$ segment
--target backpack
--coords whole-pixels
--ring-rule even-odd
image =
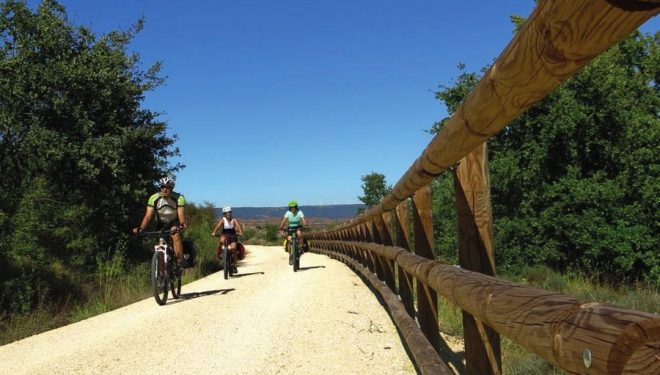
[[[238,259],[240,260],[244,259],[245,255],[245,249],[242,243],[240,242],[238,242],[237,245],[238,255]]]
[[[195,266],[197,251],[193,241],[189,240],[183,240],[183,258],[184,256],[183,267],[186,268],[191,268]]]

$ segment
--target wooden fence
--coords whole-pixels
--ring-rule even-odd
[[[575,374],[660,374],[660,316],[642,312],[623,309],[497,279],[495,273],[488,164],[485,141],[606,49],[626,37],[660,10],[660,1],[590,0],[547,0],[541,2],[473,91],[381,203],[354,220],[330,231],[311,233],[309,237],[312,250],[340,259],[362,274],[383,298],[412,354],[419,371],[424,374],[449,374],[453,373],[439,355],[443,345],[439,332],[437,306],[439,295],[462,309],[465,346],[465,367],[461,370],[468,374],[501,374],[500,335],[504,335],[558,367]],[[430,181],[450,168],[454,175],[458,221],[459,255],[460,268],[434,261]]]

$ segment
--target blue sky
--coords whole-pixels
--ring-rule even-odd
[[[148,93],[142,107],[163,113],[160,119],[168,123],[170,134],[177,134],[181,157],[174,161],[187,165],[176,177],[178,190],[194,203],[210,202],[218,206],[282,206],[293,198],[303,205],[359,203],[358,196],[362,195],[361,176],[374,172],[384,173],[389,184],[395,184],[432,139],[424,130],[447,115],[445,106],[433,97],[439,85],[451,85],[459,71],[457,65],[464,62],[469,72],[489,66],[513,37],[510,15],[529,16],[534,6],[534,0],[468,1],[416,0],[400,1],[353,0],[267,0],[203,0],[199,1],[127,0],[114,1],[60,0],[73,23],[90,27],[97,35],[130,27],[142,15],[146,25],[130,45],[129,51],[140,54],[143,68],[161,60],[166,84]],[[657,17],[644,24],[642,31],[655,32],[660,24]]]

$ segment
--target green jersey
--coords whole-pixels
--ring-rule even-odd
[[[147,204],[147,205],[155,208],[157,221],[164,224],[169,224],[179,219],[178,218],[177,208],[185,206],[185,199],[183,195],[175,192],[171,192],[169,197],[164,197],[161,192],[157,192],[150,197]]]

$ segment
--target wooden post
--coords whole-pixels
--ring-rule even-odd
[[[372,231],[373,242],[379,244],[383,244],[382,224],[382,218],[380,215],[375,217],[370,223]],[[385,260],[375,254],[372,254],[372,258],[374,263],[374,271],[380,280],[384,280],[384,270],[385,266],[383,262]]]
[[[391,234],[392,212],[385,212],[380,218],[378,222],[380,227],[380,231],[382,234],[382,241],[383,245],[388,246],[393,246],[393,243]],[[384,265],[383,268],[384,276],[384,280],[389,287],[392,291],[396,291],[396,287],[394,277],[394,269],[393,265],[394,263],[390,260],[383,258]]]
[[[361,226],[360,225],[352,228],[353,236],[353,241],[359,241],[359,242],[363,241],[361,230]],[[353,254],[353,258],[359,263],[364,265],[365,264],[364,260],[362,256],[362,252],[357,250],[358,249],[354,249],[353,251],[352,249]]]
[[[495,264],[493,246],[492,215],[488,167],[487,148],[485,143],[461,160],[454,174],[454,181],[456,196],[456,208],[458,220],[459,263],[462,268],[495,277]],[[463,310],[463,324],[465,348],[466,370],[467,374],[501,374],[501,355],[499,334]]]
[[[372,234],[372,226],[371,221],[367,221],[361,225],[362,230],[363,238],[362,242],[372,243],[374,242]],[[374,264],[373,259],[373,255],[366,251],[362,249],[362,254],[364,254],[364,259],[367,267],[371,272],[375,272]]]
[[[413,220],[415,249],[415,253],[422,257],[433,260],[435,259],[433,241],[432,200],[430,184],[417,191],[413,196]],[[437,311],[437,292],[417,280],[416,286],[416,290],[418,306],[418,318],[420,327],[435,350],[439,352],[441,339],[440,340]]]
[[[410,251],[410,246],[409,219],[408,200],[405,200],[396,207],[393,223],[394,229],[394,233],[396,233],[396,246],[403,248]],[[406,273],[403,268],[397,265],[398,281],[398,292],[405,307],[409,315],[414,318],[416,316],[413,297],[412,276]]]

